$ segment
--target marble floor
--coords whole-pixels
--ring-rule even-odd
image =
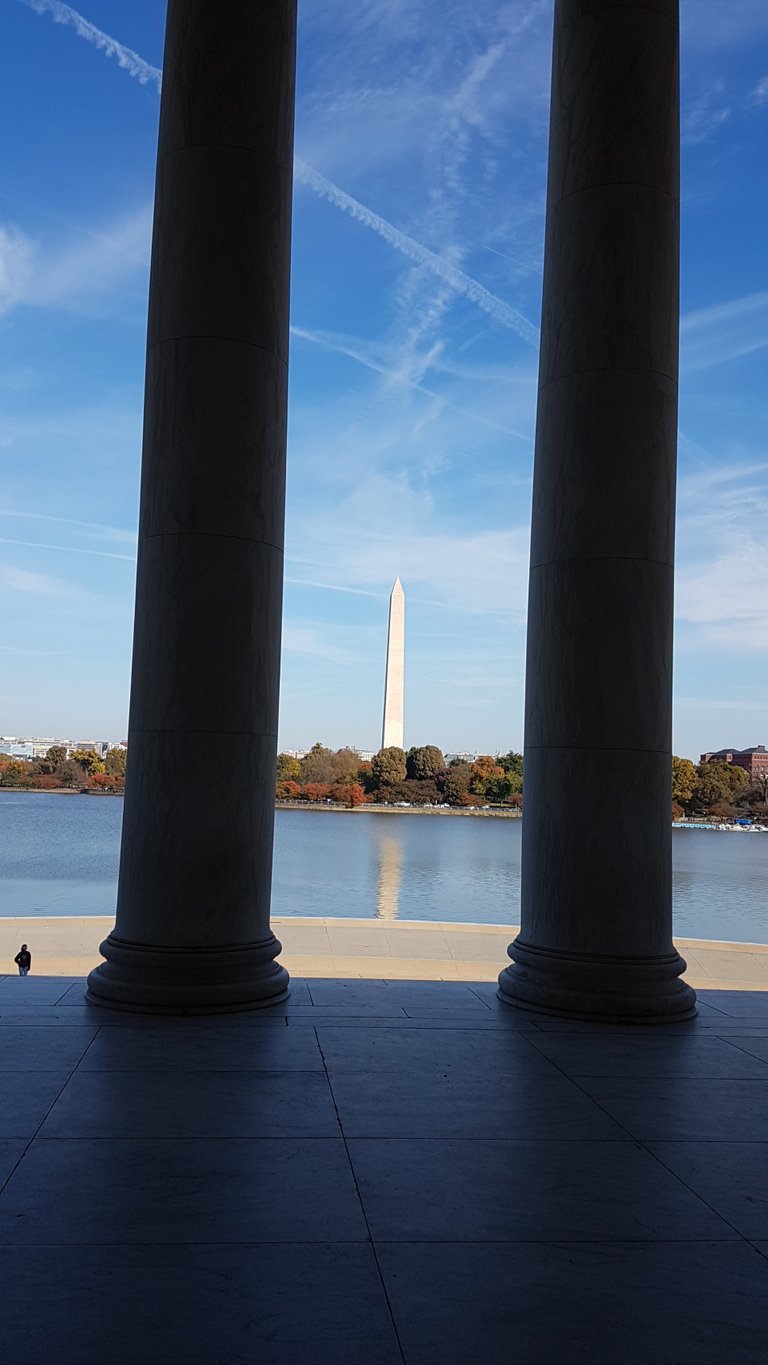
[[[702,991],[699,1018],[671,1029],[601,1027],[526,1015],[498,1004],[491,984],[408,980],[312,979],[295,982],[288,1004],[253,1015],[176,1019],[118,1014],[84,1004],[82,981],[56,977],[0,978],[0,1361],[9,1365],[246,1365],[475,1365],[616,1365],[626,1361],[649,1365],[765,1365],[768,1315],[768,992]]]

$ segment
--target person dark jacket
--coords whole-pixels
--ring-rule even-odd
[[[20,952],[15,956],[14,961],[19,968],[20,972],[24,970],[28,971],[31,966],[31,954],[28,949],[26,944],[22,944]]]

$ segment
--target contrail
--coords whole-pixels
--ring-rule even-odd
[[[398,384],[421,393],[437,401],[443,406],[463,416],[502,433],[513,436],[530,444],[532,437],[522,432],[509,428],[479,414],[458,406],[438,392],[400,375],[340,340],[328,335],[291,325],[290,331],[292,335],[349,358]]]
[[[0,544],[19,546],[29,548],[37,548],[100,557],[105,557],[135,563],[135,556],[131,556],[85,548],[27,541],[0,537]]]
[[[125,530],[100,523],[41,513],[0,508],[0,517],[31,519],[80,527],[89,530],[105,533],[110,537],[135,543],[136,539],[136,532]]]
[[[415,262],[426,267],[478,306],[497,322],[515,332],[535,350],[539,342],[539,331],[518,311],[494,295],[475,279],[400,230],[354,198],[314,169],[297,159],[294,165],[295,178],[378,234],[390,245]],[[91,43],[110,57],[115,56],[119,66],[143,84],[154,83],[159,91],[162,83],[162,70],[148,63],[136,53],[94,26],[62,0],[20,0],[38,14],[50,13],[56,23],[72,26],[79,37]]]
[[[20,0],[38,14],[50,14],[56,23],[73,27],[78,36],[86,40],[105,53],[109,57],[115,57],[119,66],[142,84],[154,83],[159,91],[162,83],[162,73],[160,69],[148,63],[135,52],[97,28],[67,4],[63,3],[59,0]]]
[[[539,331],[518,311],[494,295],[476,280],[392,225],[311,167],[297,159],[294,164],[295,178],[375,232],[396,249],[415,262],[425,266],[476,304],[496,321],[514,331],[526,342],[535,348],[539,345]]]

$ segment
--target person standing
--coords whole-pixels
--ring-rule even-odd
[[[22,944],[20,951],[15,957],[14,962],[18,965],[19,976],[28,976],[31,965],[31,954],[26,944]]]

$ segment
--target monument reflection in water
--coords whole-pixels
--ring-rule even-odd
[[[398,916],[403,853],[401,840],[390,836],[381,835],[377,842],[379,865],[377,889],[376,919],[394,921]]]

